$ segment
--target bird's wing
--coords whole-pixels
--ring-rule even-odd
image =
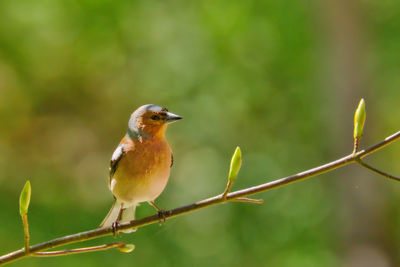
[[[126,144],[124,143],[120,143],[113,153],[112,158],[111,156],[110,166],[109,171],[110,169],[109,182],[111,182],[111,179],[116,171],[118,166],[119,161],[120,161],[126,152],[125,151]]]

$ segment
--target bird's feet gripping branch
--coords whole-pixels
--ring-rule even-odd
[[[157,210],[159,219],[160,219],[159,223],[161,226],[161,224],[166,222],[166,217],[170,215],[170,211],[166,210],[163,210],[158,207],[155,203],[154,201],[149,201],[148,203],[152,206]]]

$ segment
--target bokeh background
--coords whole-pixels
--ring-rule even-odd
[[[353,113],[361,96],[367,100],[367,119],[362,146],[370,145],[399,130],[400,66],[400,2],[392,0],[353,0],[185,1],[37,0],[1,0],[0,8],[0,254],[23,247],[23,232],[18,211],[18,197],[25,181],[30,178],[33,190],[29,216],[32,244],[97,227],[110,208],[112,197],[107,187],[109,158],[126,129],[130,113],[142,104],[151,103],[163,105],[185,118],[169,127],[167,135],[174,152],[175,162],[168,186],[157,202],[166,210],[218,194],[224,189],[231,154],[237,145],[242,146],[243,166],[233,189],[240,189],[296,173],[335,159],[351,152]],[[167,221],[164,226],[152,225],[116,239],[105,237],[82,245],[97,244],[123,240],[136,244],[137,249],[132,254],[123,254],[115,250],[57,258],[20,260],[9,266],[326,266],[400,266],[400,184],[378,176],[356,166],[349,166],[334,172],[258,195],[266,201],[264,205],[236,203],[213,207]],[[394,144],[367,158],[369,163],[394,174],[400,174],[400,144]],[[144,203],[138,210],[138,218],[153,214],[153,209]]]

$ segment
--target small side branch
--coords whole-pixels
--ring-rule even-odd
[[[29,253],[29,245],[30,239],[29,228],[27,215],[22,215],[24,216],[21,216],[23,224],[24,232],[24,245],[25,251],[28,255]]]
[[[362,166],[376,173],[385,177],[393,180],[400,181],[400,178],[387,173],[377,169],[366,163],[360,159],[358,159],[360,158],[356,159],[356,162]]]
[[[359,143],[360,139],[359,138],[355,138],[354,141],[353,154],[357,152],[358,152]]]
[[[32,255],[32,256],[39,257],[47,257],[62,256],[76,254],[85,253],[89,252],[107,250],[113,248],[121,248],[126,246],[126,242],[116,242],[114,243],[101,245],[97,246],[87,247],[69,250],[52,251],[48,252],[37,252],[33,254]]]
[[[222,195],[222,199],[225,200],[226,200],[226,197],[227,195],[230,191],[233,184],[234,183],[230,180],[229,180],[225,189]]]
[[[248,203],[263,204],[264,202],[264,200],[262,199],[254,199],[248,198],[242,197],[244,198],[240,198],[232,199],[231,202],[243,202]]]

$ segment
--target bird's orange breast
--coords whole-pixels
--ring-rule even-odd
[[[126,151],[118,164],[117,170],[111,179],[110,187],[114,195],[123,202],[130,203],[136,203],[154,200],[162,192],[166,185],[170,174],[171,156],[171,150],[165,138],[150,138],[152,139],[134,140],[123,140],[127,145]]]

